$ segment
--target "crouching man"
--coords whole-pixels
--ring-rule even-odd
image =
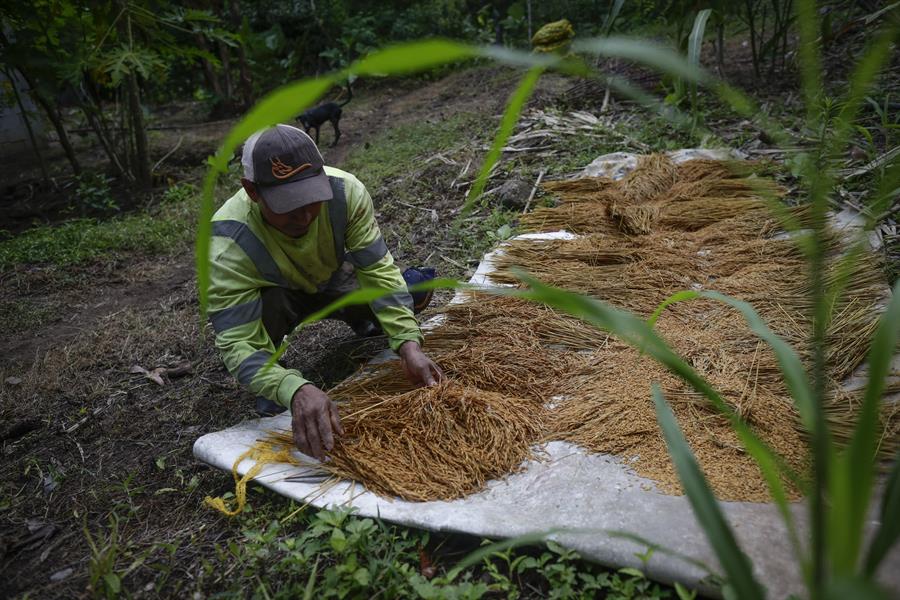
[[[404,277],[416,282],[433,277],[433,272],[409,270],[401,276],[376,223],[371,197],[362,183],[347,172],[327,166],[312,139],[298,128],[281,124],[253,135],[244,145],[242,188],[215,213],[212,223],[211,272],[209,315],[216,334],[216,344],[230,373],[257,396],[257,412],[264,416],[291,409],[293,438],[299,450],[320,460],[333,446],[335,437],[343,434],[336,406],[323,391],[306,380],[298,371],[275,365],[266,370],[262,369],[286,335],[307,316],[360,286],[394,291],[366,306],[351,306],[332,315],[349,323],[362,336],[381,329],[388,337],[391,348],[399,354],[406,377],[416,385],[433,385],[443,377],[440,368],[421,351],[422,335],[414,314],[428,303],[431,293],[421,295],[415,307]]]

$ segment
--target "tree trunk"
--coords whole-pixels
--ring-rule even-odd
[[[725,74],[724,61],[724,16],[722,16],[720,21],[717,25],[717,55],[716,57],[718,74],[720,78],[724,78]]]
[[[122,148],[120,155],[123,160],[125,169],[134,176],[136,173],[135,166],[136,162],[134,137],[132,134],[132,129],[130,122],[131,117],[129,107],[128,90],[126,86],[119,86],[115,91],[116,105],[116,109],[115,113],[118,120],[118,125],[111,132],[111,136],[115,147]]]
[[[532,9],[531,0],[527,0],[526,5],[527,3],[527,19],[528,33],[528,37],[529,43],[532,38]]]
[[[212,64],[205,58],[201,60],[203,71],[207,84],[215,96],[221,99],[223,95],[221,87]],[[209,46],[202,33],[197,33],[194,37],[199,48],[206,53],[210,53]]]
[[[124,178],[129,181],[134,181],[131,173],[124,167],[120,158],[117,154],[104,125],[97,115],[100,109],[95,105],[89,95],[81,89],[78,94],[79,98],[79,104],[91,128],[94,132],[103,149],[119,176]]]
[[[33,96],[44,111],[56,130],[61,145],[72,168],[73,174],[78,177],[81,173],[81,167],[78,161],[61,117],[53,104],[36,87],[33,80],[30,75],[20,69],[20,72],[31,91]]]
[[[50,179],[43,156],[38,146],[30,121],[27,110],[20,96],[14,74],[16,73],[11,69],[5,69],[6,75],[11,85],[12,90],[28,134],[31,145],[38,161],[41,172],[45,181],[50,182],[56,187],[54,183]]]
[[[225,0],[228,2],[232,27],[236,30],[241,29],[242,36],[238,46],[238,56],[240,80],[241,100],[242,108],[247,109],[251,105],[253,96],[252,87],[252,80],[244,43],[243,35],[244,31],[243,22],[241,18],[237,0]]]
[[[147,134],[144,122],[140,98],[140,91],[136,74],[132,72],[128,78],[128,99],[132,130],[135,147],[134,171],[138,184],[144,187],[150,187],[151,183],[150,161]]]
[[[757,52],[755,12],[753,4],[754,4],[753,0],[745,0],[745,5],[747,12],[747,21],[749,28],[750,39],[751,55],[755,78],[758,80],[760,78],[759,59]]]
[[[228,45],[223,42],[219,42],[218,45],[219,55],[222,66],[222,74],[224,85],[223,89],[229,105],[233,104],[233,89],[230,68],[230,50]]]

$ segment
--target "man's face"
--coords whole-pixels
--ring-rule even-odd
[[[253,201],[259,205],[261,213],[266,223],[288,237],[297,238],[304,236],[308,231],[312,223],[319,215],[323,202],[315,202],[286,213],[280,214],[273,212],[268,206],[253,184],[242,179],[245,188]]]

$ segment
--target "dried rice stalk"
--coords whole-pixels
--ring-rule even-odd
[[[650,390],[651,381],[660,382],[690,445],[718,497],[723,500],[768,501],[767,487],[753,459],[744,452],[736,435],[723,417],[711,411],[705,404],[696,402],[681,382],[653,360],[628,347],[614,346],[594,354],[595,368],[582,375],[585,382],[576,395],[561,403],[554,413],[553,427],[547,434],[548,439],[563,439],[594,451],[617,455],[639,474],[659,482],[660,488],[667,493],[681,493],[681,488],[656,421]],[[753,427],[757,433],[786,456],[789,464],[802,471],[806,463],[805,447],[793,427],[793,415],[790,408],[770,399],[764,402],[768,418]]]
[[[842,445],[847,445],[851,440],[857,420],[857,414],[864,395],[864,389],[846,390],[835,384],[826,399],[824,406],[827,421],[836,441]],[[878,434],[877,450],[881,456],[892,457],[900,450],[900,380],[895,379],[888,383],[884,392],[886,400],[881,406],[880,427]]]
[[[618,204],[614,203],[609,206],[608,212],[609,216],[613,221],[621,232],[627,235],[639,235],[651,233],[653,224],[659,215],[659,207],[655,205],[645,204]]]
[[[677,164],[677,180],[689,182],[707,179],[725,179],[746,177],[759,171],[764,167],[760,163],[751,161],[727,160],[723,161],[708,159],[694,159]]]
[[[452,379],[483,390],[535,400],[540,403],[545,403],[555,396],[569,393],[569,372],[582,367],[584,360],[578,353],[544,346],[536,337],[506,334],[501,330],[490,337],[482,336],[469,339],[460,349],[438,356],[444,373]]]
[[[677,172],[676,165],[664,154],[652,154],[639,157],[637,167],[621,180],[617,182],[616,190],[626,202],[650,202],[673,186],[677,180]]]
[[[478,491],[490,480],[519,470],[524,462],[535,457],[532,447],[544,434],[545,410],[540,402],[484,391],[449,381],[438,386],[419,389],[395,396],[359,398],[340,407],[345,435],[336,444],[325,467],[338,477],[364,482],[367,488],[381,495],[419,501],[439,499],[450,500]]]

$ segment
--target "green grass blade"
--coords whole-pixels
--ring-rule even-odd
[[[618,36],[577,40],[573,42],[573,51],[631,60],[657,69],[690,82],[699,83],[707,83],[712,81],[712,77],[700,68],[691,64],[683,57],[663,46],[647,40]]]
[[[408,74],[441,65],[468,59],[480,55],[480,48],[476,46],[439,38],[396,44],[362,58],[346,70],[356,75],[371,75],[375,76]]]
[[[803,365],[793,348],[773,332],[749,303],[717,292],[707,291],[682,291],[672,295],[661,303],[647,321],[652,328],[665,308],[675,303],[698,298],[712,299],[731,306],[740,312],[753,332],[770,346],[775,353],[784,377],[805,427],[812,428],[813,396]]]
[[[685,554],[658,544],[650,540],[639,535],[624,531],[616,530],[606,530],[604,533],[614,538],[625,539],[652,550],[656,553],[667,555],[682,561],[695,567],[707,574],[707,576],[716,581],[722,581],[721,575],[709,565],[703,561],[696,559]]]
[[[195,243],[195,268],[197,280],[201,322],[206,321],[209,295],[210,269],[209,251],[211,243],[212,226],[211,219],[214,213],[214,193],[218,176],[218,169],[211,165],[205,174],[201,194],[201,201]],[[201,323],[200,331],[204,329]]]
[[[287,349],[291,339],[305,327],[326,318],[331,314],[344,307],[353,305],[366,304],[393,293],[407,290],[398,290],[378,288],[360,288],[344,295],[321,309],[312,313],[302,320],[297,326],[284,340],[273,355],[263,366],[263,370],[270,368],[281,358]],[[441,288],[456,288],[469,287],[468,285],[452,279],[438,278],[405,288],[412,292],[431,290]]]
[[[470,553],[449,571],[445,577],[447,582],[451,582],[463,571],[495,553],[508,549],[537,543],[545,541],[549,536],[560,533],[579,533],[579,531],[560,528],[554,528],[546,530],[525,534],[486,545]]]
[[[479,51],[481,56],[488,58],[512,67],[555,69],[574,75],[587,75],[592,71],[582,60],[574,56],[564,57],[550,53],[534,53],[496,45],[481,46]]]
[[[693,299],[700,297],[701,293],[698,291],[685,290],[685,291],[676,292],[667,298],[658,306],[647,320],[647,323],[651,328],[654,327],[659,318],[666,308],[676,303]]]
[[[664,309],[677,302],[698,298],[706,298],[716,300],[727,304],[741,312],[752,331],[773,349],[789,389],[806,427],[812,427],[814,416],[814,397],[802,363],[793,348],[773,332],[749,303],[715,292],[683,291],[674,294],[661,303],[648,320],[648,324],[652,327]],[[789,537],[795,553],[799,560],[803,555],[793,517],[788,508],[786,495],[777,487],[770,485],[773,499],[780,512],[788,530]],[[811,573],[805,572],[807,578],[811,577]],[[765,470],[761,463],[764,474]]]
[[[832,493],[832,519],[829,532],[831,539],[832,562],[837,574],[848,576],[856,570],[863,537],[865,520],[874,482],[876,463],[876,445],[878,437],[879,411],[886,378],[889,373],[895,349],[900,338],[900,281],[893,288],[893,295],[875,333],[868,356],[868,380],[852,438],[840,461],[836,462],[835,469],[843,472],[836,473]]]
[[[688,43],[688,63],[699,70],[700,65],[700,56],[706,25],[712,10],[707,8],[698,12],[695,19]],[[692,102],[696,104],[697,85],[693,82],[691,89]]]
[[[840,156],[842,160],[860,111],[878,76],[890,62],[893,46],[897,41],[900,25],[889,22],[874,38],[859,60],[850,76],[848,94],[836,119],[834,134],[824,141],[825,151],[828,156]]]
[[[727,417],[745,449],[756,461],[767,484],[771,495],[783,518],[796,556],[803,557],[793,517],[789,509],[786,490],[781,478],[786,478],[803,490],[806,486],[800,479],[768,445],[756,436],[745,422],[739,418],[712,387],[657,336],[650,325],[630,314],[613,308],[595,299],[555,289],[527,276],[519,276],[530,286],[530,290],[499,290],[495,293],[513,295],[542,303],[577,317],[601,329],[613,333],[634,347],[654,358],[706,397],[717,410]],[[684,299],[691,297],[685,294]]]
[[[610,7],[610,9],[602,25],[601,30],[603,36],[609,36],[622,8],[624,4],[624,0],[615,0]]]
[[[833,569],[839,576],[848,577],[856,571],[862,546],[866,516],[874,482],[875,461],[879,406],[886,376],[897,340],[897,332],[900,327],[900,301],[896,289],[873,340],[869,356],[869,378],[852,439],[846,450],[826,465],[827,481],[831,504],[824,533],[818,535],[821,541],[813,546],[823,554],[827,551]],[[823,143],[822,151],[827,161],[845,151],[857,115],[873,82],[888,61],[898,29],[890,24],[876,37],[852,73],[847,99],[836,121],[833,135]],[[817,298],[817,318],[827,324],[832,315],[832,310],[843,293],[855,264],[863,254],[865,241],[863,237],[839,263],[837,282]],[[814,206],[817,213],[826,210],[828,200],[827,196],[834,183],[833,172],[818,173],[812,186]],[[880,182],[871,207],[878,213],[887,206],[886,200],[897,181],[897,173],[888,169]],[[870,213],[865,226],[871,226],[878,215]],[[825,558],[817,558],[817,564],[821,565]]]
[[[511,289],[497,289],[490,292],[500,295],[510,295],[545,304],[583,320],[603,330],[613,333],[627,343],[647,353],[706,397],[716,409],[728,418],[745,448],[758,462],[771,487],[781,496],[787,498],[777,473],[802,487],[799,477],[780,460],[775,453],[750,430],[746,423],[741,420],[714,389],[670,348],[645,322],[626,312],[621,311],[595,299],[548,286],[533,278],[520,274],[520,278],[531,288],[525,290]]]
[[[849,93],[835,122],[834,132],[823,144],[823,154],[828,157],[843,156],[845,152],[859,112],[875,79],[884,67],[890,56],[892,44],[898,33],[897,27],[887,26],[875,39],[858,63],[851,76]],[[882,213],[888,210],[893,199],[893,193],[900,182],[899,157],[895,157],[886,167],[877,187],[877,191],[869,202],[864,216],[866,220],[858,242],[839,262],[836,281],[827,292],[825,302],[826,306],[835,306],[844,292],[849,276],[867,243],[865,232],[872,228]],[[834,187],[834,173],[828,169],[815,175],[823,188],[822,195]],[[829,312],[827,316],[826,327],[833,315]]]
[[[528,71],[514,92],[507,105],[498,131],[476,179],[469,191],[462,213],[467,213],[481,195],[486,184],[488,176],[495,163],[499,160],[502,150],[513,130],[525,103],[531,95],[536,84],[544,69],[540,67],[534,67]]]
[[[673,412],[666,402],[658,385],[653,384],[653,396],[658,421],[662,430],[669,452],[694,513],[726,574],[729,587],[742,599],[764,598],[764,591],[753,575],[751,563],[739,547],[730,526],[726,520],[704,476],[679,428]]]
[[[827,600],[890,600],[891,596],[884,590],[880,588],[876,582],[870,579],[865,579],[858,577],[837,577],[827,582],[824,592],[824,598]]]
[[[865,559],[864,568],[865,575],[869,577],[874,576],[881,562],[900,537],[900,457],[897,457],[889,474],[882,499],[880,515],[880,526],[869,548]]]
[[[850,248],[838,261],[834,281],[828,291],[826,302],[829,306],[835,306],[841,299],[857,264],[865,255],[870,246],[868,235],[880,218],[889,211],[891,205],[900,189],[900,155],[897,155],[885,165],[883,174],[878,179],[877,188],[861,214],[864,219],[864,223]]]
[[[795,4],[800,41],[799,46],[799,53],[802,89],[804,94],[808,123],[813,131],[817,130],[819,103],[822,89],[821,74],[821,64],[818,41],[820,29],[815,0],[796,0]]]
[[[791,133],[778,122],[762,112],[751,98],[739,90],[716,78],[696,64],[691,64],[688,60],[667,48],[643,39],[615,36],[607,38],[593,38],[575,41],[572,48],[577,51],[604,56],[622,58],[636,61],[691,83],[707,85],[727,104],[737,113],[751,119],[777,143],[783,145],[788,145],[793,138]],[[637,88],[619,80],[621,89],[612,88],[630,98],[635,99],[648,108],[661,104],[658,100],[649,97]],[[684,116],[673,106],[665,106],[665,111],[658,111],[666,118],[673,116],[676,123],[687,121],[691,125],[694,120]],[[617,78],[608,78],[612,81]]]
[[[304,589],[303,600],[312,600],[314,595],[316,579],[317,579],[318,565],[320,557],[317,556],[306,585]]]

